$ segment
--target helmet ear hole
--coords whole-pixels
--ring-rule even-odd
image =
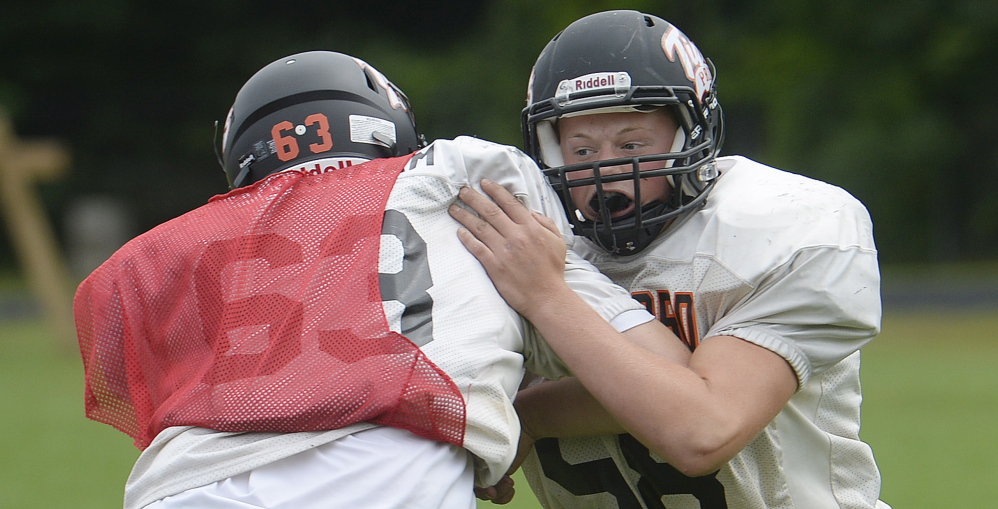
[[[377,93],[378,87],[375,77],[373,76],[371,72],[368,68],[364,68],[363,71],[366,78],[366,82],[369,89]]]
[[[551,120],[536,123],[537,136],[541,157],[541,162],[548,167],[553,168],[565,165],[561,151],[558,134],[555,129],[555,121]]]

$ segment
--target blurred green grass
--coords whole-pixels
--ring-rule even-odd
[[[882,335],[864,350],[863,377],[865,400],[863,411],[863,438],[872,445],[884,477],[883,499],[897,508],[989,507],[995,499],[994,479],[998,477],[998,384],[993,365],[998,361],[998,343],[993,340],[998,324],[998,315],[989,309],[956,312],[951,310],[887,312]],[[64,506],[79,509],[120,507],[124,482],[138,452],[126,435],[84,418],[82,404],[82,369],[77,353],[57,346],[40,320],[0,321],[0,503],[0,507],[14,509],[45,509]],[[522,477],[516,478],[518,495],[508,509],[539,509]],[[493,507],[484,501],[479,508]]]
[[[138,453],[128,437],[107,426],[85,419],[83,412],[82,366],[78,353],[56,345],[42,321],[0,322],[0,434],[0,507],[12,509],[43,509],[61,507],[88,509],[122,507],[122,486]]]
[[[862,373],[864,394],[862,438],[871,444],[884,478],[882,498],[896,509],[912,508],[993,507],[998,494],[995,481],[998,476],[998,380],[995,367],[998,362],[998,344],[995,340],[998,316],[994,309],[979,308],[965,311],[952,310],[897,312],[885,314],[882,334],[864,350]]]

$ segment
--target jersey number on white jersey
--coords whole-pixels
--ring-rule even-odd
[[[396,237],[402,244],[404,253],[400,272],[392,274],[379,273],[379,283],[382,301],[397,301],[405,307],[402,315],[401,333],[418,346],[423,346],[433,340],[432,312],[433,300],[427,291],[432,287],[433,283],[427,256],[426,242],[420,237],[404,214],[395,210],[386,210],[382,228],[382,234]]]
[[[673,297],[668,290],[659,290],[655,292],[649,291],[632,292],[632,297],[644,305],[649,312],[653,314],[665,325],[669,328],[693,351],[699,343],[700,339],[697,325],[694,301],[694,296],[692,292],[676,292]]]
[[[716,479],[716,473],[699,477],[689,477],[682,474],[669,464],[660,462],[653,458],[649,450],[629,434],[620,434],[618,438],[621,452],[628,466],[640,475],[633,488],[640,494],[641,504],[611,458],[572,464],[563,459],[557,439],[543,439],[536,442],[535,446],[545,478],[557,483],[574,495],[581,496],[602,493],[607,493],[614,497],[620,509],[666,509],[664,499],[694,498],[702,509],[727,509],[723,485]]]

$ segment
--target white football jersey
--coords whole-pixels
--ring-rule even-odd
[[[554,218],[572,243],[561,205],[532,160],[517,149],[467,137],[437,141],[415,154],[397,179],[387,203],[381,241],[379,279],[385,313],[392,330],[402,333],[421,349],[433,363],[448,375],[465,400],[466,424],[463,446],[473,455],[476,481],[481,487],[495,484],[508,468],[516,452],[521,427],[511,403],[526,367],[555,379],[568,371],[527,322],[509,307],[495,289],[481,264],[465,249],[455,233],[460,225],[448,214],[448,207],[457,202],[458,191],[466,185],[480,190],[479,183],[485,177],[504,185],[529,208]],[[161,498],[237,475],[372,427],[365,422],[337,430],[295,433],[226,433],[192,427],[166,428],[139,457],[126,486],[126,508],[141,507]],[[574,253],[569,253],[565,280],[611,324],[638,314],[651,318],[629,294]]]
[[[714,336],[735,336],[768,349],[785,358],[797,375],[800,388],[772,423],[715,475],[687,478],[629,435],[540,441],[524,467],[532,488],[546,508],[694,508],[709,509],[874,508],[879,501],[880,475],[869,446],[860,440],[860,348],[879,333],[881,312],[879,270],[869,214],[859,201],[835,186],[778,170],[738,156],[717,159],[721,174],[704,207],[672,224],[649,248],[634,257],[613,257],[585,239],[577,239],[575,250],[628,290],[692,348]]]

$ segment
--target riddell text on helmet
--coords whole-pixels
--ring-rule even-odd
[[[586,90],[594,88],[598,88],[616,86],[615,74],[598,74],[596,75],[583,76],[581,79],[575,79],[575,90],[578,91]]]
[[[284,171],[297,171],[305,174],[316,175],[337,170],[366,162],[366,159],[351,157],[337,157],[335,158],[325,158],[309,162],[295,168],[290,168]]]
[[[612,89],[616,93],[621,94],[625,92],[630,85],[630,76],[625,72],[599,72],[585,75],[570,79],[563,80],[559,83],[557,96],[562,99],[567,100],[569,95],[579,92],[591,90],[606,89]]]

